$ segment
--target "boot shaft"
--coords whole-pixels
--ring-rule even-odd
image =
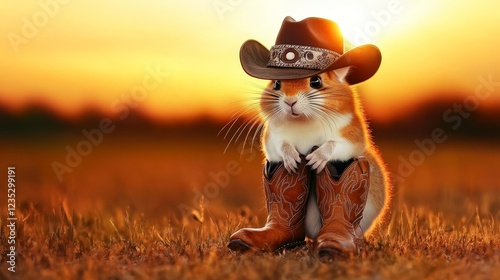
[[[264,187],[267,204],[268,216],[266,224],[261,228],[243,228],[231,235],[228,247],[232,250],[243,252],[252,251],[265,251],[278,252],[286,248],[290,248],[304,243],[305,236],[304,219],[307,199],[309,192],[309,169],[305,164],[305,160],[302,156],[302,161],[296,173],[290,174],[284,167],[283,163],[273,163],[267,162],[264,167]]]
[[[310,175],[309,168],[306,166],[304,157],[302,160],[296,173],[289,173],[284,167],[282,162],[276,163],[265,162],[263,175],[264,187],[267,205],[268,215],[268,221],[278,222],[280,224],[291,227],[303,220],[305,212],[305,206],[309,191],[309,183]]]
[[[318,201],[318,205],[324,225],[330,223],[335,220],[346,226],[352,227],[353,231],[357,229],[362,218],[362,214],[366,204],[369,188],[369,163],[365,157],[359,157],[352,160],[342,173],[336,171],[332,163],[329,163],[325,171],[317,175],[316,180],[316,192]]]

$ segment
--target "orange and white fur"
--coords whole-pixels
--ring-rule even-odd
[[[372,142],[358,97],[345,80],[349,67],[318,74],[309,78],[290,80],[273,80],[263,93],[260,100],[261,113],[264,118],[265,122],[262,144],[266,159],[271,162],[278,162],[283,161],[285,168],[290,172],[295,172],[300,158],[299,154],[306,155],[307,164],[319,172],[323,171],[328,161],[337,160],[345,161],[358,156],[365,156],[370,164],[370,187],[366,205],[360,225],[366,234],[370,232],[383,216],[388,209],[390,197],[390,184],[386,169],[377,149]],[[314,239],[321,228],[321,221],[315,195],[313,191],[309,197],[305,222],[307,236]],[[309,152],[315,145],[320,147],[313,152]]]

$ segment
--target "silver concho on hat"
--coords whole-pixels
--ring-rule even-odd
[[[271,47],[270,54],[270,59],[267,65],[273,67],[296,68],[302,68],[320,70],[324,69],[336,60],[341,55],[333,51],[325,49],[308,46],[292,45],[288,45],[275,45]]]

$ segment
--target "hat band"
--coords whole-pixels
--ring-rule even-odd
[[[308,46],[282,44],[272,46],[270,50],[270,59],[267,66],[275,67],[296,68],[304,68],[308,69],[321,70],[325,69],[335,61],[341,55],[333,51],[326,49]]]

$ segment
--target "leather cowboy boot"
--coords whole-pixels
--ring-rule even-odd
[[[360,226],[360,222],[362,218],[368,195],[369,185],[369,163],[365,157],[360,156],[351,160],[343,172],[342,171],[343,167],[332,163],[328,163],[324,171],[316,175],[316,190],[318,206],[323,224],[321,229],[318,234],[315,244],[315,249],[321,258],[339,256],[344,257],[352,253],[358,254],[363,241],[363,231]]]
[[[296,173],[290,174],[284,167],[282,162],[276,163],[265,162],[264,171],[264,186],[267,205],[268,217],[265,226],[261,228],[244,228],[239,230],[232,235],[228,244],[228,248],[235,251],[244,252],[267,251],[278,252],[287,248],[291,248],[304,243],[305,235],[304,220],[309,187],[310,168],[306,164],[305,156],[301,156],[301,162]]]

